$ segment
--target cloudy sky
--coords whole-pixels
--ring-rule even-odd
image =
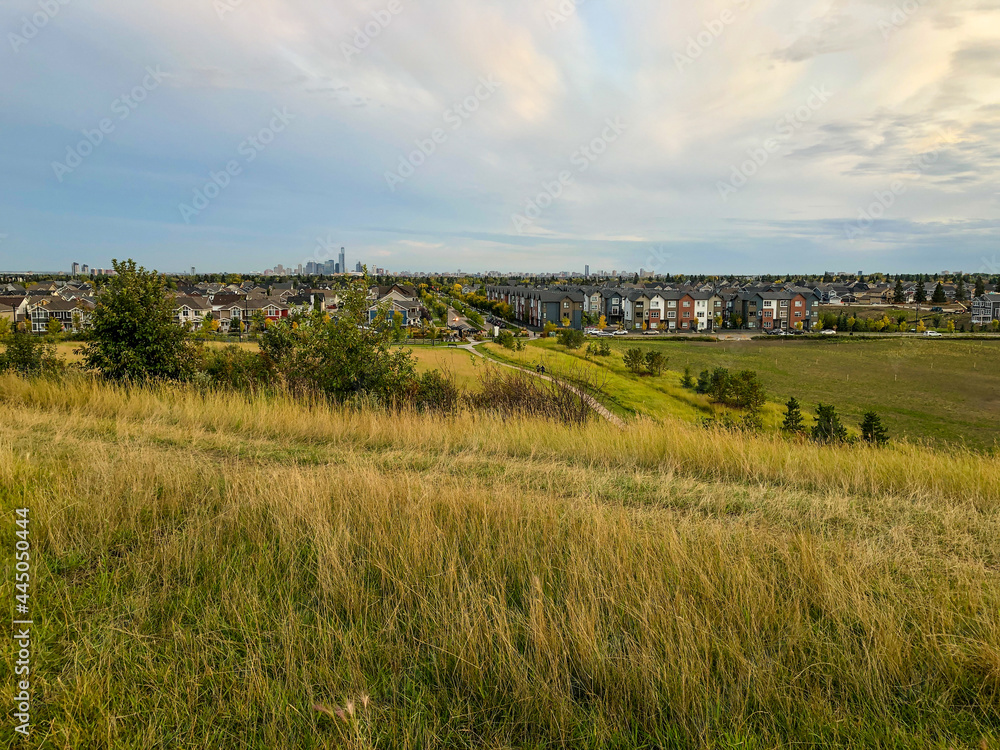
[[[161,270],[248,271],[330,258],[344,245],[349,259],[397,270],[639,270],[663,272],[1000,271],[1000,0],[468,0],[7,0],[0,11],[0,269],[67,269],[73,260],[99,267],[126,256]]]

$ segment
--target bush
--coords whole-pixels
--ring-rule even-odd
[[[416,409],[421,412],[433,412],[443,414],[451,414],[457,410],[461,402],[461,392],[452,376],[436,370],[417,376],[411,396],[411,402]]]
[[[552,419],[568,424],[582,424],[589,420],[593,412],[591,404],[582,388],[573,388],[554,376],[544,380],[522,370],[489,366],[480,371],[481,389],[465,396],[470,408],[499,414],[506,417],[515,416],[532,416]]]
[[[519,341],[510,330],[503,329],[499,332],[495,339],[495,342],[503,347],[503,348],[514,351],[519,351],[523,350],[524,346],[523,342]]]
[[[8,339],[6,351],[0,354],[0,372],[10,370],[22,375],[32,376],[56,373],[64,369],[61,361],[56,357],[54,344],[45,341],[38,337],[34,336],[25,329],[17,329]]]
[[[568,328],[558,331],[557,338],[559,344],[573,350],[578,349],[583,345],[585,338],[583,332],[576,329]]]
[[[278,381],[278,376],[272,364],[259,353],[234,345],[228,345],[223,347],[207,349],[204,355],[202,368],[211,385],[247,391],[254,391],[274,386]]]

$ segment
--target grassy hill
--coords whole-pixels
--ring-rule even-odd
[[[3,549],[13,550],[13,509],[31,508],[33,551],[32,615],[36,623],[34,733],[26,747],[574,748],[995,747],[1000,735],[1000,459],[962,452],[947,455],[907,444],[884,449],[836,448],[699,429],[686,420],[638,420],[625,432],[600,421],[583,428],[467,415],[443,419],[172,388],[127,391],[79,379],[53,383],[0,376],[0,488]],[[11,600],[12,557],[4,555],[3,595]],[[1,658],[9,676],[13,657],[7,648]]]
[[[652,337],[628,341],[610,340],[614,356],[584,360],[586,347],[571,352],[557,345],[554,339],[532,341],[523,352],[513,353],[490,347],[495,355],[530,365],[543,361],[550,369],[567,370],[582,368],[593,370],[600,381],[605,383],[610,405],[622,414],[690,417],[710,410],[706,402],[679,388],[680,375],[687,366],[695,373],[716,367],[754,370],[759,374],[774,404],[764,412],[767,424],[780,423],[781,403],[795,395],[808,410],[820,403],[831,403],[855,425],[867,409],[878,410],[894,435],[939,446],[964,445],[979,449],[996,449],[1000,428],[1000,340],[853,339],[844,335],[827,341],[803,340],[769,340],[702,342]],[[621,356],[625,349],[637,346],[644,349],[659,348],[669,357],[669,371],[659,378],[637,377],[626,371]]]

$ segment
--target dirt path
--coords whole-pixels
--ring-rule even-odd
[[[594,410],[594,411],[614,425],[622,428],[626,426],[623,420],[614,414],[598,401],[590,395],[576,387],[560,381],[560,383],[577,395],[581,396]],[[473,344],[465,344],[457,347],[495,364],[524,372],[549,382],[555,382],[552,377],[532,371],[528,369],[496,360],[485,356],[482,352],[478,351]]]

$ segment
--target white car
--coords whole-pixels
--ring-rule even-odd
[[[927,337],[942,337],[942,334],[937,331],[929,330],[924,332],[924,336]]]
[[[830,336],[835,335],[837,334],[836,330],[830,329],[825,329],[821,331],[822,336],[823,335]]]
[[[617,330],[613,332],[614,337],[615,336],[624,336],[629,334],[626,330]]]

